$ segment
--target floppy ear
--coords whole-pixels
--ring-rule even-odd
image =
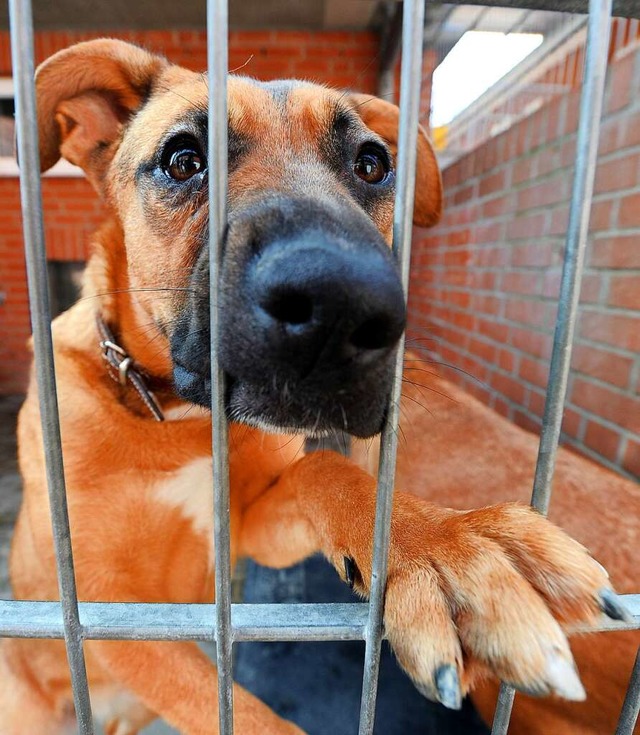
[[[423,227],[433,226],[439,221],[442,211],[442,184],[440,172],[432,145],[425,130],[420,125],[418,135],[416,180],[414,213],[413,220],[415,225]],[[391,148],[393,156],[397,156],[399,111],[398,107],[379,98],[363,94],[351,94],[350,99],[353,103],[353,109],[362,119],[364,124],[385,140]]]
[[[154,78],[167,64],[166,60],[125,42],[111,39],[100,39],[77,44],[57,53],[45,61],[36,71],[36,85],[41,167],[44,172],[55,164],[61,156],[82,168],[95,187],[99,189],[104,173],[119,144],[123,127],[147,96]]]

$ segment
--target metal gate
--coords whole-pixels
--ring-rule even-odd
[[[217,186],[209,187],[210,241],[211,336],[214,493],[215,572],[216,604],[78,603],[67,509],[54,370],[42,212],[34,75],[33,26],[30,0],[10,0],[12,60],[15,81],[21,197],[35,359],[61,602],[0,601],[0,637],[65,638],[80,734],[94,733],[83,650],[84,639],[155,640],[209,640],[217,643],[221,735],[233,734],[232,647],[238,641],[287,641],[364,640],[366,644],[359,735],[372,735],[383,624],[383,608],[397,444],[403,347],[400,343],[388,418],[382,434],[370,602],[361,604],[231,605],[227,428],[223,405],[223,375],[217,366],[216,338],[219,323],[215,295],[220,271],[220,245],[226,217],[227,159],[227,41],[228,13],[226,0],[207,0],[210,170],[217,172]],[[543,514],[547,512],[565,399],[591,205],[613,0],[589,0],[588,35],[573,187],[560,298],[532,502]],[[409,270],[419,105],[425,0],[404,0],[399,143],[393,237],[406,294]],[[631,735],[640,709],[640,652],[636,661],[615,735]],[[502,685],[493,728],[494,735],[507,733],[515,690]],[[634,618],[630,624],[603,622],[600,629],[640,629],[640,593],[623,597]],[[523,7],[549,7],[543,0],[505,0],[495,4]],[[617,0],[615,11],[633,15],[634,0]],[[583,0],[575,0],[555,9],[585,11]]]

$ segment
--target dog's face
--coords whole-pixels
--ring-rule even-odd
[[[227,378],[227,408],[231,419],[269,428],[319,434],[339,428],[358,436],[370,436],[380,430],[391,383],[395,350],[405,324],[405,305],[398,270],[390,249],[395,184],[394,171],[398,115],[396,107],[380,100],[295,81],[263,83],[243,77],[228,78],[229,185],[228,213],[219,301],[221,324],[219,357]],[[207,79],[122,42],[105,40],[77,45],[53,57],[40,68],[37,81],[43,169],[62,156],[82,167],[93,184],[112,206],[123,227],[130,286],[140,307],[169,340],[175,388],[187,400],[206,406],[210,404],[208,185],[217,181],[207,168]],[[441,203],[440,179],[430,145],[422,130],[420,135],[415,222],[429,226],[439,219]]]

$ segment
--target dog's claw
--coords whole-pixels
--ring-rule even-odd
[[[621,602],[616,594],[612,589],[604,588],[599,592],[599,602],[601,610],[611,619],[621,621],[630,622],[632,618],[631,614]]]
[[[462,708],[462,697],[459,678],[457,670],[454,665],[447,664],[441,666],[435,671],[434,678],[436,688],[439,700],[441,704],[449,709],[458,710]]]
[[[572,701],[584,701],[586,698],[586,693],[572,660],[567,658],[554,649],[547,657],[545,674],[545,678],[554,693],[563,698]]]
[[[348,556],[344,556],[344,562],[345,574],[346,582],[352,590],[354,587],[357,570],[354,560]]]

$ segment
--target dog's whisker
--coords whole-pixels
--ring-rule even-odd
[[[438,395],[454,403],[458,403],[458,401],[451,396],[428,385],[421,384],[411,380],[407,378],[403,378],[402,382],[406,384],[411,385],[419,389],[421,388],[430,392],[431,393]],[[408,394],[403,392],[402,395],[404,397],[411,398]]]
[[[239,66],[229,70],[229,73],[234,73],[246,67],[253,59],[255,55],[256,54],[250,54],[250,55],[244,63]]]

